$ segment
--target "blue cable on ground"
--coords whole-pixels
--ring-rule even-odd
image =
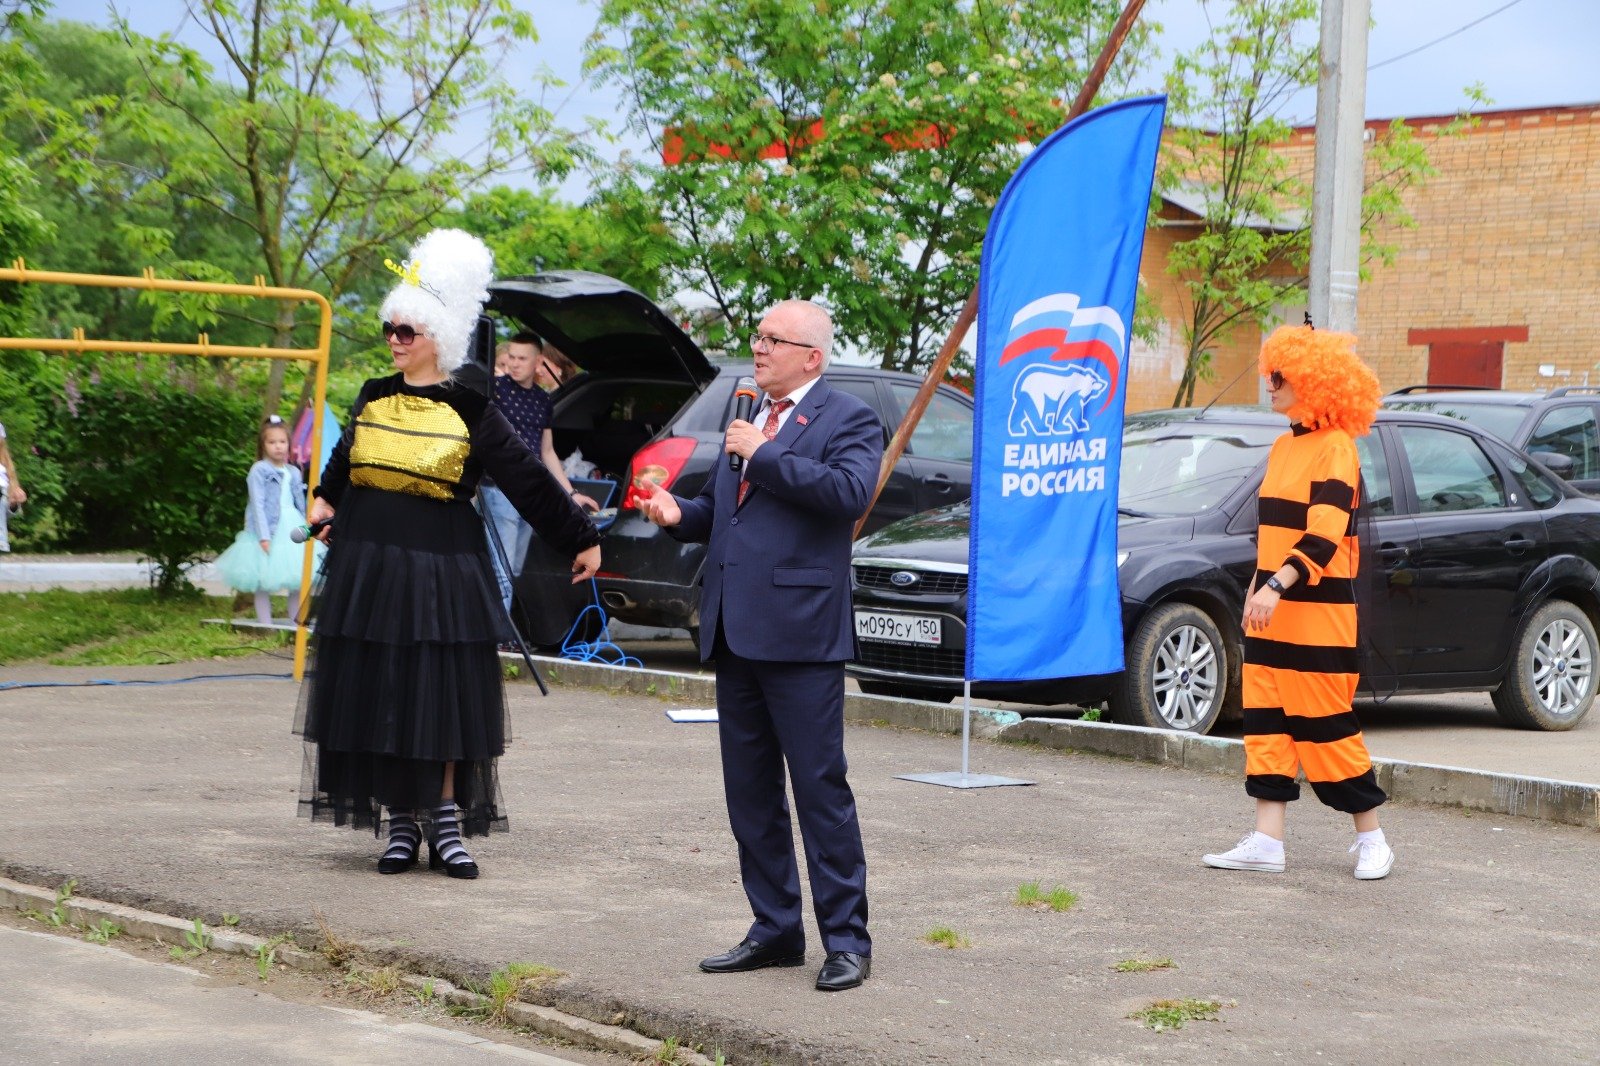
[[[583,608],[563,638],[561,649],[561,657],[576,661],[630,667],[644,667],[641,660],[626,653],[612,641],[609,632],[609,619],[600,603],[597,582],[590,578],[592,602]],[[594,641],[583,641],[574,639],[591,611],[599,617],[599,633]]]
[[[130,679],[126,680],[96,679],[78,682],[49,681],[33,682],[0,682],[0,691],[40,688],[129,686],[155,686],[217,680],[293,680],[293,674],[237,673],[233,674],[199,675],[174,679]]]

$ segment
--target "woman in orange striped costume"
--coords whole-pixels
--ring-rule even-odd
[[[1247,762],[1246,793],[1256,799],[1256,827],[1231,851],[1203,856],[1206,864],[1223,869],[1280,872],[1284,869],[1284,832],[1287,803],[1299,798],[1299,769],[1324,805],[1352,814],[1357,832],[1355,878],[1366,880],[1387,876],[1395,858],[1380,829],[1376,809],[1387,798],[1377,783],[1352,705],[1358,679],[1356,581],[1360,561],[1355,527],[1361,475],[1353,437],[1369,432],[1381,395],[1376,376],[1355,354],[1352,336],[1287,325],[1274,332],[1263,346],[1259,361],[1274,411],[1290,417],[1290,431],[1274,443],[1260,491],[1257,570],[1245,608],[1244,727]]]

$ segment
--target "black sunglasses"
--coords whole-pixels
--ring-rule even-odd
[[[1281,371],[1272,370],[1268,377],[1271,389],[1275,391],[1283,388],[1286,382],[1284,376]]]
[[[386,341],[392,337],[403,345],[408,346],[414,342],[419,334],[415,328],[408,324],[396,324],[385,320],[381,325],[382,335]]]

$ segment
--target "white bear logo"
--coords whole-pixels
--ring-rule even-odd
[[[1043,365],[1032,367],[1019,376],[1013,389],[1013,403],[1008,421],[1008,430],[1012,436],[1044,435],[1066,436],[1089,431],[1090,427],[1084,412],[1086,402],[1102,396],[1109,387],[1106,377],[1095,367],[1085,364],[1063,367]]]

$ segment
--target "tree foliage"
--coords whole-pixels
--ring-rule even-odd
[[[417,233],[484,183],[519,172],[555,177],[589,156],[589,147],[537,101],[546,79],[507,68],[508,49],[533,40],[533,22],[510,0],[438,0],[399,7],[300,0],[193,0],[179,39],[141,38],[124,21],[109,29],[49,18],[43,0],[0,0],[0,262],[24,255],[38,268],[132,276],[152,265],[165,276],[244,282],[254,277],[331,294],[336,311],[332,403],[347,402],[359,380],[382,367],[370,307],[389,285],[382,258],[399,256]],[[119,380],[136,361],[117,357],[0,352],[0,408],[30,501],[25,517],[11,526],[19,549],[118,547],[94,500],[76,495],[92,485],[71,472],[84,456],[78,445],[75,405],[107,375]],[[0,285],[0,333],[66,337],[75,327],[96,338],[190,341],[203,329],[217,343],[311,346],[310,322],[279,314],[283,304],[93,288]],[[140,393],[172,392],[171,405],[215,387],[249,397],[256,408],[291,414],[295,402],[278,398],[282,362],[149,360],[139,369]],[[559,226],[585,254],[608,236],[574,216]],[[248,435],[212,460],[223,467],[251,449]],[[459,132],[467,115],[487,133],[479,144]],[[243,489],[224,477],[229,509]],[[216,70],[200,60],[199,51],[226,57]]]
[[[675,281],[712,301],[726,331],[743,336],[772,301],[792,296],[823,298],[833,310],[838,340],[872,354],[885,367],[911,369],[927,365],[974,282],[989,212],[1028,146],[1058,127],[1122,5],[1112,0],[1067,0],[1026,6],[1013,0],[952,5],[941,0],[821,0],[811,5],[772,0],[606,0],[587,61],[600,78],[621,86],[631,106],[630,124],[660,150],[669,131],[688,155],[678,166],[640,160],[621,170],[610,196],[652,193],[685,254],[671,266]],[[1124,89],[1144,64],[1148,28],[1138,28],[1106,82],[1112,97]]]
[[[191,0],[195,36],[227,57],[220,71],[212,71],[189,40],[140,38],[123,20],[119,27],[143,74],[142,91],[118,107],[120,121],[166,151],[164,169],[143,176],[180,203],[205,205],[254,241],[262,272],[272,285],[317,288],[338,303],[365,280],[377,285],[384,256],[395,256],[446,207],[489,178],[528,166],[541,175],[560,176],[587,152],[578,135],[560,128],[550,110],[512,86],[502,66],[510,45],[537,39],[532,18],[511,0],[441,0],[396,6],[369,0],[333,4],[315,0]],[[294,324],[292,308],[282,304],[272,322],[273,344],[287,347]],[[455,135],[467,113],[476,115],[484,134],[477,144],[460,144]],[[226,89],[209,109],[193,106],[193,91],[212,84]],[[274,408],[284,369],[275,363],[266,404]],[[526,77],[537,89],[543,80],[536,72]]]
[[[652,298],[662,296],[669,266],[678,251],[654,203],[643,196],[628,200],[616,196],[597,206],[579,206],[559,201],[551,193],[497,186],[470,196],[459,210],[448,211],[439,221],[481,236],[494,252],[497,276],[505,276],[563,269],[589,270],[613,276]]]
[[[1210,379],[1212,352],[1238,325],[1263,323],[1276,303],[1301,296],[1309,257],[1312,190],[1308,170],[1292,168],[1282,149],[1293,130],[1282,114],[1292,95],[1318,81],[1318,0],[1200,0],[1207,13],[1221,15],[1205,44],[1177,57],[1168,76],[1169,126],[1157,180],[1163,192],[1182,188],[1204,199],[1203,224],[1195,235],[1174,245],[1167,269],[1182,281],[1185,366],[1173,399],[1175,407],[1193,404],[1197,382]],[[1396,121],[1366,149],[1371,166],[1363,194],[1362,227],[1363,278],[1371,260],[1392,261],[1397,247],[1378,238],[1382,229],[1412,225],[1401,194],[1433,173],[1424,146],[1403,121]],[[1445,127],[1446,136],[1461,130],[1469,121],[1464,115]]]
[[[96,531],[100,546],[137,549],[153,563],[153,586],[164,596],[189,589],[186,568],[225,546],[241,525],[245,504],[245,476],[254,457],[252,447],[260,408],[255,398],[224,388],[203,374],[195,374],[188,389],[171,387],[170,363],[163,360],[156,372],[123,363],[113,364],[83,387],[65,414],[70,449],[64,457],[64,506],[77,528]]]

